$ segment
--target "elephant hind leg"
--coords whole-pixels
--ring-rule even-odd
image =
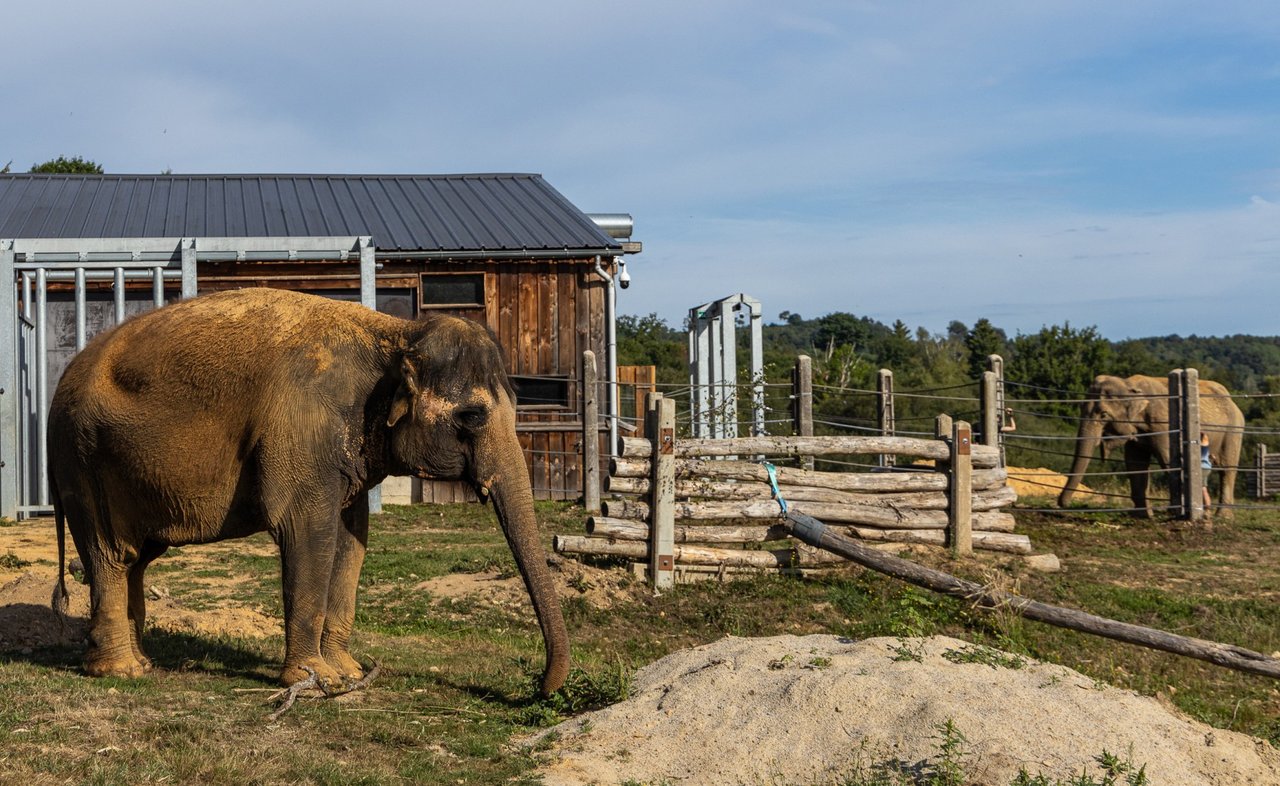
[[[148,541],[143,544],[137,559],[130,567],[128,573],[128,615],[131,625],[133,654],[144,670],[149,670],[152,664],[142,648],[141,642],[146,616],[144,573],[149,564],[164,553],[167,547],[154,541]]]
[[[1125,468],[1129,478],[1131,497],[1134,509],[1133,516],[1141,518],[1152,518],[1152,512],[1148,498],[1149,470],[1151,459],[1151,452],[1148,448],[1136,441],[1130,440],[1124,445]]]

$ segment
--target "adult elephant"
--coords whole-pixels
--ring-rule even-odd
[[[61,564],[65,552],[64,519],[80,555],[92,594],[86,671],[93,675],[139,676],[152,666],[140,645],[145,616],[143,571],[169,547],[269,532],[281,550],[286,640],[281,682],[292,685],[314,674],[323,687],[341,686],[359,678],[363,670],[348,650],[368,532],[368,491],[390,474],[468,480],[482,497],[490,497],[532,601],[547,649],[541,688],[546,695],[561,687],[570,663],[567,634],[535,520],[529,478],[515,430],[515,398],[498,348],[484,327],[472,321],[439,315],[409,322],[353,304],[285,291],[256,288],[209,295],[146,313],[96,337],[69,365],[54,394],[48,425],[51,476]],[[65,607],[65,581],[61,567],[54,607]]]
[[[1169,387],[1167,378],[1138,375],[1127,377],[1101,375],[1096,377],[1082,406],[1073,466],[1058,499],[1059,507],[1069,505],[1096,449],[1102,444],[1104,458],[1112,441],[1122,441],[1134,508],[1140,516],[1151,517],[1152,511],[1147,496],[1149,466],[1153,457],[1162,468],[1168,468],[1170,461]],[[1233,505],[1235,479],[1241,450],[1244,416],[1223,385],[1207,380],[1199,380],[1201,430],[1208,434],[1214,466],[1221,468],[1219,506]],[[1230,515],[1230,507],[1219,507],[1223,514]]]

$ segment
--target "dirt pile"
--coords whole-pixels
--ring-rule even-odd
[[[1056,498],[1066,484],[1067,477],[1061,473],[1041,467],[1035,468],[1011,467],[1007,468],[1007,485],[1015,490],[1019,498],[1036,497],[1047,497]],[[1080,483],[1073,501],[1102,503],[1106,501],[1104,497],[1095,492],[1085,484]]]
[[[1280,783],[1280,754],[1264,741],[1199,724],[1154,699],[1101,684],[1070,669],[1019,658],[950,638],[845,640],[827,635],[754,639],[730,638],[665,657],[637,672],[630,700],[571,720],[528,741],[534,743],[554,733],[550,762],[540,770],[549,786],[624,782],[700,784],[822,783],[895,771],[927,774],[938,767],[942,729],[949,720],[965,738],[959,758],[970,783],[1007,786],[1021,770],[1064,780],[1087,772],[1101,779],[1098,757],[1107,752],[1145,768],[1149,782],[1166,786],[1218,786]]]

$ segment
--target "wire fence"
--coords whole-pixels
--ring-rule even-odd
[[[1097,399],[1084,392],[1003,379],[999,389],[1005,416],[1017,424],[999,435],[1011,478],[1026,501],[1021,507],[1041,510],[1061,493],[1068,477],[1079,483],[1078,498],[1106,504],[1096,509],[1114,512],[1170,511],[1178,508],[1168,497],[1171,481],[1181,476],[1179,469],[1165,466],[1168,442],[1178,440],[1181,432],[1148,415],[1107,417],[1107,429],[1093,445],[1087,466],[1078,454],[1084,427],[1097,422]],[[812,384],[812,425],[814,434],[934,436],[937,415],[944,413],[980,428],[983,410],[980,379],[955,384],[881,390],[846,385]],[[1215,506],[1255,509],[1280,509],[1272,497],[1236,502],[1261,487],[1262,466],[1254,461],[1259,450],[1280,449],[1280,426],[1263,423],[1229,423],[1216,416],[1215,398],[1268,406],[1280,393],[1204,394],[1201,429],[1242,443],[1238,461],[1227,463],[1219,455],[1205,474],[1216,493]],[[719,414],[730,433],[796,434],[797,388],[791,383],[770,380],[716,386],[729,411]],[[677,400],[677,428],[690,433],[705,414],[697,411],[701,391],[686,384],[656,384],[653,389]],[[1175,395],[1126,393],[1112,397],[1120,403],[1159,404],[1164,412],[1178,400]],[[881,471],[885,465],[849,457],[823,460],[828,466]],[[1150,492],[1143,500],[1135,499],[1133,487],[1145,479]],[[1280,461],[1272,487],[1280,492]],[[1219,486],[1229,482],[1233,493],[1223,496]],[[1037,473],[1019,472],[1017,467],[1035,467]],[[1280,422],[1280,402],[1275,402],[1276,421]],[[1071,511],[1095,510],[1077,505]],[[885,409],[893,414],[886,423]]]

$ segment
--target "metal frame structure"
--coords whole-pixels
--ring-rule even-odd
[[[340,236],[336,237],[91,238],[75,239],[0,239],[0,516],[13,519],[51,512],[48,484],[46,431],[50,393],[47,301],[49,282],[72,282],[74,290],[75,348],[80,351],[87,341],[87,282],[111,281],[115,324],[125,319],[126,282],[151,279],[153,308],[164,306],[166,281],[179,281],[182,300],[198,294],[197,262],[205,261],[359,260],[362,304],[376,309],[376,252],[370,236]],[[375,488],[370,495],[370,510],[380,509],[380,495]]]
[[[765,421],[762,335],[762,306],[759,300],[740,293],[690,309],[688,327],[692,419],[694,436],[701,438],[730,438],[738,436],[737,403],[736,312],[744,312],[748,318],[750,330],[750,376],[752,391],[752,435],[766,434]]]

